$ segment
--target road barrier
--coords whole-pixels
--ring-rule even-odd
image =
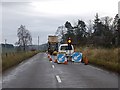
[[[54,62],[55,63],[59,63],[68,64],[68,61],[65,54],[64,53],[60,53],[52,56],[49,54],[48,55],[49,61],[52,61],[52,57]],[[72,55],[72,61],[75,62],[83,62],[86,66],[88,63],[88,59],[86,55],[83,57],[83,54],[79,52],[74,52]]]

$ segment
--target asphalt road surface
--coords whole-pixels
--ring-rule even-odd
[[[5,72],[3,74],[2,84],[3,88],[118,88],[118,78],[117,74],[107,71],[101,69],[90,65],[85,65],[82,63],[76,63],[68,62],[68,65],[53,63],[55,62],[50,62],[45,53],[40,53],[25,61]]]

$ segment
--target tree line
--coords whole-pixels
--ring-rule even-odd
[[[72,44],[77,45],[75,46],[80,46],[91,45],[97,47],[116,47],[120,46],[120,18],[117,13],[114,18],[112,18],[108,16],[107,16],[100,18],[98,14],[97,12],[93,21],[90,20],[88,24],[86,24],[86,22],[82,20],[78,20],[74,25],[70,24],[72,23],[68,21],[65,22],[64,26],[59,26],[56,32],[56,35],[58,35],[61,43],[66,43],[68,38],[70,37],[72,40]]]

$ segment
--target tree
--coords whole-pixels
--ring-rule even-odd
[[[73,29],[73,28],[70,22],[66,21],[65,26],[67,29]]]
[[[113,36],[113,40],[112,41],[114,45],[115,43],[115,46],[118,46],[119,42],[120,35],[119,37],[120,30],[119,32],[120,23],[119,19],[120,19],[117,13],[116,15],[113,22],[112,26]]]
[[[93,25],[91,20],[90,19],[87,27],[89,36],[91,36],[92,35]]]
[[[74,29],[71,24],[71,23],[67,21],[65,24],[66,29],[67,27],[67,32],[64,37],[65,43],[66,41],[69,37],[73,40],[72,41],[74,41],[74,33],[73,29]],[[73,42],[73,43],[74,43],[75,42]]]
[[[119,18],[117,27],[118,39],[118,45],[120,45],[120,18]]]
[[[103,25],[103,31],[102,29],[103,33],[102,31],[103,35],[103,41],[102,39],[103,43],[103,46],[108,47],[112,46],[111,45],[112,39],[113,34],[112,36],[111,24],[112,18],[111,18],[107,16],[105,18],[104,16],[101,20],[101,21]]]
[[[111,25],[111,22],[113,18],[112,18],[108,16],[104,16],[106,17],[102,17],[101,20],[101,21],[104,25],[109,26]]]
[[[98,12],[95,17],[94,23],[93,26],[94,31],[93,34],[93,41],[91,42],[93,42],[95,46],[102,46],[104,42],[103,40],[104,36],[104,26],[100,19],[99,20]]]
[[[55,34],[57,37],[58,35],[59,42],[63,43],[64,41],[65,36],[64,36],[67,31],[65,27],[66,26],[59,26],[57,29],[56,33]]]
[[[89,20],[87,27],[86,25],[87,29],[87,44],[92,44],[90,45],[94,44],[91,42],[93,42],[92,37],[93,39],[92,35],[93,37],[92,33],[93,35],[93,24],[92,20]]]
[[[117,22],[117,26],[115,34],[116,38],[116,46],[120,46],[120,17]]]
[[[32,44],[32,38],[30,33],[29,30],[26,29],[25,26],[21,25],[19,29],[18,27],[17,36],[18,36],[18,40],[17,44],[21,47],[23,47],[24,52],[26,50],[26,46]]]
[[[63,43],[66,43],[66,40],[70,37],[74,43],[71,44],[76,44],[77,46],[82,45],[86,45],[91,44],[92,46],[101,47],[107,47],[116,46],[120,45],[120,18],[117,13],[114,19],[108,16],[107,16],[100,18],[99,19],[98,13],[96,13],[95,18],[93,22],[89,21],[89,22],[87,26],[84,21],[80,20],[79,20],[72,26],[70,22],[66,21],[65,26],[66,29],[67,27],[66,33],[65,33],[61,35],[62,37]],[[59,30],[62,31],[62,30],[59,26]]]
[[[78,23],[76,27],[75,25],[75,32],[77,43],[78,45],[83,44],[85,44],[87,35],[86,29],[86,25],[84,21],[80,20],[78,20]]]
[[[102,34],[103,27],[102,23],[99,18],[98,13],[97,13],[95,17],[93,28],[94,30],[94,35],[97,36],[101,36]]]
[[[119,15],[117,13],[116,15],[113,22],[113,25],[114,33],[117,29],[118,22],[119,18]]]

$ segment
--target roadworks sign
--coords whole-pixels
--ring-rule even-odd
[[[60,63],[65,63],[67,60],[66,56],[64,55],[66,54],[58,54],[57,57],[57,62]]]
[[[77,62],[81,62],[82,58],[82,53],[78,52],[74,52],[72,55],[72,61]]]

